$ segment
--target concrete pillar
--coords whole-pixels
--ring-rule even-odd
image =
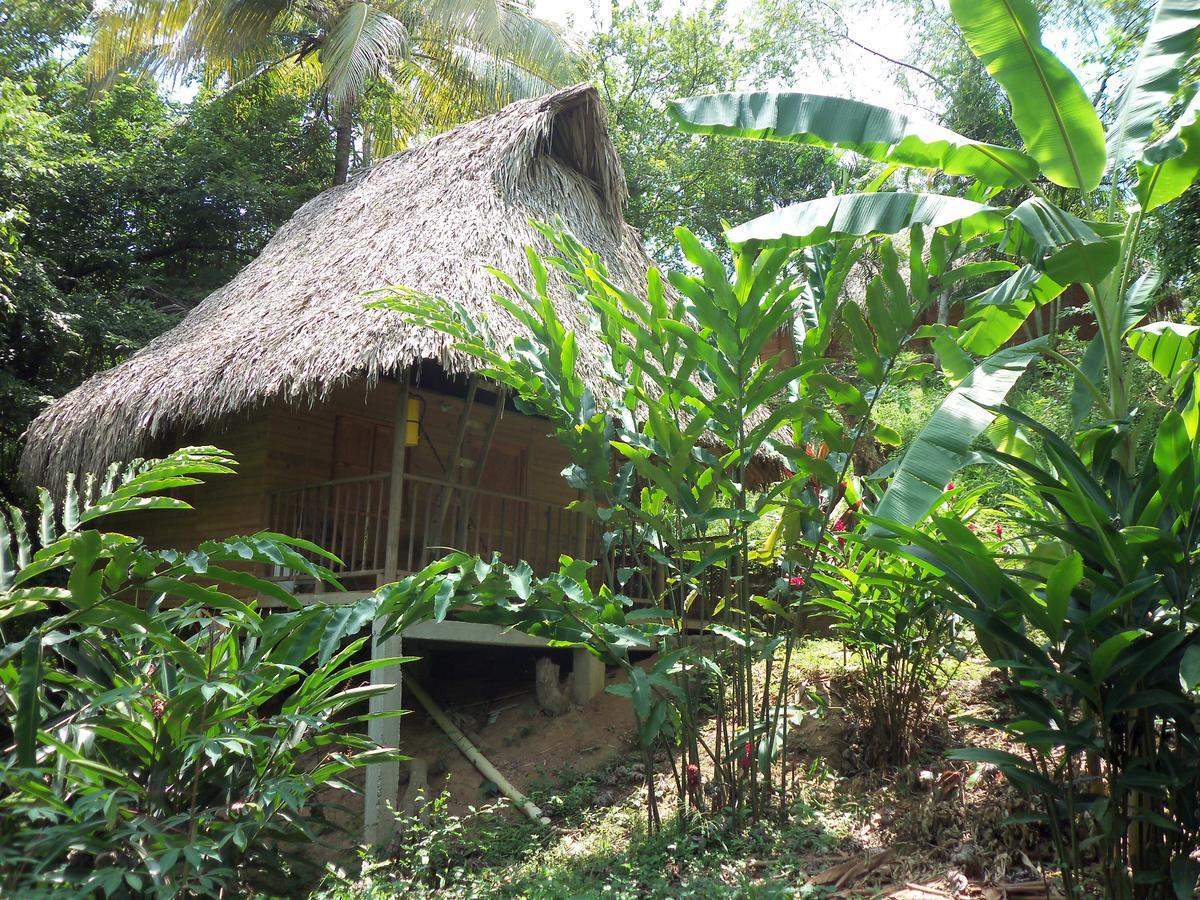
[[[397,760],[367,765],[364,795],[364,842],[371,846],[382,846],[390,840],[395,830],[395,813],[399,800],[399,784],[400,764]],[[400,665],[374,669],[370,674],[371,684],[391,684],[389,691],[369,698],[370,713],[399,710],[402,702],[402,691]],[[382,747],[395,750],[400,744],[400,717],[392,716],[371,720],[368,724],[369,736]],[[379,621],[373,625],[372,658],[400,657],[403,653],[402,636],[396,635],[382,641],[378,639]]]
[[[408,420],[409,372],[406,366],[399,372],[395,408],[392,463],[390,476],[385,556],[385,570],[378,580],[381,585],[396,581],[398,577],[401,523],[403,516],[403,484]],[[364,795],[364,842],[370,846],[384,846],[395,832],[395,812],[399,799],[399,761],[371,764],[366,767]],[[369,709],[372,714],[402,710],[402,680],[399,666],[388,666],[371,671],[371,684],[391,684],[390,690],[369,699]],[[399,715],[371,720],[368,724],[368,735],[381,747],[394,749],[399,747],[400,733]],[[373,659],[403,656],[403,637],[395,635],[383,641],[379,640],[380,621],[372,625],[371,653]]]
[[[584,704],[604,689],[606,670],[604,663],[585,648],[578,647],[573,649],[573,700],[578,704]]]

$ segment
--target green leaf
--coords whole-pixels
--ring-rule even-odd
[[[730,230],[726,237],[734,246],[755,242],[776,246],[804,247],[842,238],[897,233],[916,225],[938,228],[956,225],[962,229],[964,237],[997,230],[1002,224],[1002,212],[986,205],[956,197],[932,194],[895,192],[891,193],[855,193],[821,198],[776,210]]]
[[[1200,24],[1200,7],[1192,0],[1161,0],[1136,60],[1130,68],[1128,81],[1117,102],[1116,114],[1107,136],[1110,163],[1118,166],[1126,160],[1138,156],[1149,141],[1157,118],[1178,90],[1184,65],[1196,48],[1196,34]]]
[[[1051,571],[1046,581],[1045,596],[1047,610],[1046,621],[1053,627],[1048,636],[1057,641],[1065,624],[1072,590],[1079,584],[1083,576],[1083,561],[1079,552],[1074,552],[1057,563]]]
[[[1119,655],[1141,635],[1141,631],[1131,629],[1113,635],[1101,643],[1094,652],[1091,659],[1091,671],[1094,682],[1098,683],[1102,681],[1108,673]]]
[[[1195,896],[1196,887],[1200,879],[1200,862],[1185,855],[1180,855],[1172,859],[1170,866],[1171,883],[1177,900],[1192,900]],[[1169,823],[1172,828],[1176,827],[1173,823]]]
[[[969,299],[966,305],[966,314],[960,326],[965,332],[959,341],[961,348],[979,356],[988,356],[1008,342],[1022,326],[1032,311],[1060,295],[1066,287],[1031,265],[1026,265],[999,284]]]
[[[890,427],[881,423],[876,423],[874,429],[874,436],[875,440],[883,444],[897,447],[903,445],[903,437],[896,431]]]
[[[1188,477],[1194,473],[1193,444],[1183,417],[1176,409],[1171,409],[1165,415],[1159,427],[1153,447],[1153,461],[1159,473],[1159,490],[1165,500],[1174,505],[1187,504],[1179,495],[1181,481],[1185,484]],[[1190,496],[1187,485],[1183,489],[1184,497]]]
[[[1036,179],[1039,169],[1034,159],[1019,151],[974,140],[934,124],[916,119],[903,112],[855,100],[806,93],[761,91],[697,96],[670,102],[668,109],[673,119],[689,132],[789,142],[832,149],[851,150],[869,159],[891,165],[939,170],[952,175],[974,177],[990,186],[1012,188]]]
[[[1148,362],[1161,376],[1170,381],[1186,362],[1196,357],[1199,326],[1170,322],[1157,322],[1132,329],[1127,336],[1127,341],[1137,355]]]
[[[1120,241],[1115,236],[1101,236],[1092,225],[1039,197],[1032,197],[1021,203],[1008,216],[1009,231],[1006,240],[1006,250],[1031,261],[1057,283],[1065,285],[1078,281],[1098,285],[1105,275],[1114,268],[1120,256]]]
[[[408,30],[402,22],[370,3],[357,0],[346,5],[332,21],[317,53],[325,76],[322,89],[335,109],[352,104],[363,94],[370,80],[384,70],[394,61],[404,57],[409,41]]]
[[[1122,338],[1151,311],[1155,303],[1157,291],[1163,280],[1163,274],[1158,270],[1151,268],[1141,275],[1127,290],[1123,310]]]
[[[511,589],[518,599],[522,601],[528,600],[531,594],[531,587],[533,579],[533,573],[528,564],[522,561],[515,567],[508,569],[507,574]]]
[[[1079,364],[1081,372],[1096,388],[1101,388],[1105,362],[1105,350],[1102,336],[1097,334],[1089,343]],[[1096,398],[1085,382],[1077,375],[1072,385],[1071,406],[1073,427],[1078,429],[1090,411]]]
[[[985,360],[947,396],[909,447],[875,512],[876,517],[912,526],[922,520],[945,490],[946,485],[953,475],[969,458],[971,444],[993,421],[995,414],[984,408],[1002,402],[1035,358],[1044,342],[1039,339],[1001,352]],[[873,524],[868,532],[878,533],[880,529]]]
[[[1180,665],[1180,678],[1184,688],[1194,692],[1200,691],[1200,644],[1191,644],[1184,653]]]
[[[1057,57],[1043,46],[1037,12],[1031,0],[951,0],[951,10],[970,48],[1008,95],[1014,123],[1026,144],[1026,149],[1039,163],[1046,178],[1062,186],[1090,191],[1099,185],[1107,162],[1103,126],[1078,79]]]
[[[750,639],[747,635],[740,631],[728,626],[720,624],[709,624],[709,630],[739,646],[746,647],[750,645]]]
[[[951,270],[940,279],[943,286],[952,284],[965,280],[977,278],[983,275],[1004,272],[1012,273],[1018,270],[1018,266],[1014,263],[1006,260],[986,260],[978,262],[967,263]]]
[[[13,586],[18,569],[13,537],[8,525],[8,520],[4,512],[0,509],[0,593],[10,591]]]
[[[41,718],[40,690],[42,679],[42,634],[36,629],[29,633],[22,645],[21,662],[14,733],[18,766],[33,767],[36,762],[36,751],[37,733]]]
[[[1137,165],[1138,182],[1135,188],[1135,195],[1143,210],[1148,212],[1182,195],[1195,181],[1200,171],[1200,92],[1191,101],[1171,130],[1146,150]]]

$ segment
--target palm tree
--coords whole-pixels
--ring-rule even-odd
[[[205,81],[235,87],[250,79],[288,74],[308,80],[321,111],[331,119],[336,135],[334,184],[345,183],[353,151],[355,120],[361,125],[365,157],[400,149],[414,133],[440,130],[524,96],[538,95],[575,77],[579,49],[575,38],[555,25],[534,16],[522,0],[117,0],[97,13],[90,53],[91,74],[103,84],[123,70],[150,72],[175,80],[197,72]]]

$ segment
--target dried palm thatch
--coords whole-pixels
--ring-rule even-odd
[[[490,265],[520,277],[528,273],[525,246],[550,249],[529,221],[559,219],[605,260],[614,281],[627,290],[641,293],[650,261],[621,213],[627,194],[623,171],[608,134],[599,96],[591,85],[579,84],[536,99],[523,100],[392,157],[308,202],[277,232],[257,258],[224,287],[211,294],[180,323],[121,364],[95,376],[47,408],[29,427],[20,471],[26,484],[61,484],[66,473],[102,470],[110,461],[138,456],[156,441],[280,399],[295,404],[319,402],[334,387],[362,377],[370,384],[422,359],[435,360],[452,375],[471,372],[476,361],[454,351],[445,335],[413,326],[394,312],[366,308],[366,292],[399,283],[455,300],[488,319],[493,335],[504,341],[516,335],[518,326],[491,298],[501,285],[486,269]],[[583,300],[560,288],[560,316],[577,332],[582,372],[602,372],[604,347],[590,330]]]
[[[181,322],[125,362],[90,379],[44,411],[28,429],[21,471],[26,483],[61,483],[64,473],[101,469],[112,461],[137,455],[155,438],[199,426],[278,398],[297,403],[318,402],[332,387],[363,376],[370,382],[421,359],[434,359],[453,374],[471,371],[473,361],[451,350],[444,335],[412,327],[394,312],[365,308],[364,292],[401,282],[459,301],[487,316],[499,338],[516,327],[489,298],[499,286],[485,266],[525,274],[524,247],[543,243],[528,219],[551,220],[556,214],[585,243],[602,255],[617,283],[636,291],[650,262],[621,213],[626,194],[623,171],[607,132],[599,98],[591,85],[577,85],[540,98],[521,101],[385,160],[343,186],[326,191],[303,206],[241,273],[207,298]],[[597,359],[602,347],[580,327],[581,353]],[[582,315],[564,305],[563,316],[579,327]]]

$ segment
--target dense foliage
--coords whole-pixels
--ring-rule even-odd
[[[327,125],[306,115],[305,95],[298,85],[259,86],[221,97],[202,92],[186,107],[168,99],[152,82],[122,81],[101,97],[90,96],[78,62],[57,58],[76,51],[74,34],[82,17],[48,16],[45,3],[23,2],[0,23],[0,54],[9,54],[13,75],[0,80],[0,241],[0,402],[7,412],[0,420],[0,494],[12,499],[19,435],[40,408],[90,375],[116,363],[161,332],[210,291],[224,283],[256,255],[273,231],[300,205],[328,182],[332,168]]]
[[[798,196],[823,195],[843,178],[836,162],[820,152],[797,153],[768,145],[752,147],[690,136],[670,127],[666,112],[668,100],[678,96],[735,89],[788,76],[802,54],[820,51],[820,35],[799,14],[804,5],[794,0],[778,3],[762,0],[733,9],[723,0],[710,0],[673,11],[658,0],[637,0],[613,7],[611,24],[590,39],[591,76],[605,103],[613,136],[624,167],[630,194],[627,218],[641,233],[653,256],[673,265],[682,262],[673,230],[683,222],[709,246],[721,246],[724,222],[740,220],[760,210]]]
[[[552,87],[570,82],[577,69],[573,39],[556,25],[535,16],[525,4],[508,0],[428,0],[420,6],[394,0],[357,0],[353,2],[281,3],[276,0],[153,0],[120,0],[97,7],[89,53],[92,72],[102,81],[123,70],[149,71],[174,78],[197,74],[208,84],[239,85],[273,80],[278,75],[303,81],[316,112],[327,118],[336,134],[333,184],[345,183],[351,166],[356,135],[363,140],[363,159],[369,163],[373,148],[388,155],[424,131],[440,130],[523,97],[540,95]]]
[[[370,601],[342,610],[300,604],[272,582],[251,573],[246,564],[274,565],[335,584],[327,571],[304,556],[322,553],[306,543],[266,533],[206,542],[189,552],[148,549],[141,539],[97,528],[117,514],[188,507],[166,493],[233,470],[228,454],[208,448],[188,448],[165,459],[112,468],[102,483],[69,484],[60,504],[43,491],[37,524],[31,527],[16,508],[0,515],[0,840],[0,880],[6,894],[25,897],[64,889],[77,896],[212,896],[231,883],[278,883],[281,843],[316,839],[321,818],[318,789],[342,785],[342,773],[397,754],[378,747],[352,729],[364,719],[361,702],[391,685],[357,686],[354,680],[397,659],[353,660],[367,638],[347,641],[379,611]],[[272,598],[292,609],[263,616],[246,595]]]
[[[1200,497],[1199,329],[1178,302],[1195,276],[1193,209],[1200,172],[1200,103],[1195,90],[1200,12],[1182,0],[1072,4],[1044,18],[1031,0],[905,4],[922,33],[909,72],[934,84],[938,121],[862,101],[770,88],[848,34],[845,16],[817,23],[805,5],[764,0],[736,13],[720,2],[670,13],[651,0],[615,6],[590,58],[631,183],[630,219],[663,263],[634,291],[611,282],[601,259],[556,225],[539,226],[551,253],[528,252],[528,271],[500,274],[498,302],[524,329],[508,343],[432,285],[414,285],[379,303],[446,335],[553,432],[572,460],[563,473],[601,538],[596,559],[561,559],[558,573],[457,552],[337,613],[320,605],[262,616],[245,593],[296,601],[240,563],[296,567],[322,581],[321,550],[272,533],[207,543],[191,552],[149,551],[140,539],[90,529],[100,515],[182,505],[162,492],[229,469],[219,450],[188,451],[42,502],[37,542],[17,510],[0,517],[0,696],[8,734],[0,777],[0,871],[14,892],[67,884],[83,889],[211,893],[260,871],[272,842],[309,836],[312,792],[348,768],[387,756],[349,729],[370,689],[345,682],[393,660],[354,664],[355,632],[375,619],[384,638],[416,622],[458,615],[585,648],[623,671],[612,691],[630,699],[652,841],[672,812],[680,827],[729,835],[798,814],[792,735],[815,710],[792,665],[805,629],[822,620],[839,640],[847,663],[846,706],[865,766],[896,767],[919,761],[933,704],[958,659],[976,651],[997,671],[1004,702],[984,721],[1009,750],[970,748],[959,759],[994,766],[1035,803],[1019,820],[1045,830],[1067,895],[1083,896],[1097,874],[1106,897],[1157,900],[1195,892],[1200,824],[1200,614],[1194,565]],[[4,476],[23,426],[45,399],[130,352],[249,259],[292,208],[348,166],[355,121],[369,158],[374,117],[430,95],[384,78],[397,62],[445,76],[462,115],[486,106],[469,73],[446,71],[450,55],[411,56],[389,4],[215,4],[215,18],[180,33],[187,3],[120,6],[105,22],[94,61],[151,48],[150,61],[217,80],[244,65],[288,59],[296,69],[178,105],[152,83],[118,80],[93,97],[75,59],[88,5],[20,2],[0,15],[0,285]],[[1105,26],[1083,55],[1104,74],[1091,92],[1042,38],[1046,22],[1069,28],[1088,14]],[[580,371],[575,334],[554,303],[563,284],[583,302],[612,363],[601,374]],[[883,407],[932,388],[938,399],[905,436]],[[170,25],[180,47],[146,47],[156,25]],[[988,474],[956,488],[963,467],[986,465]],[[1013,398],[1059,380],[1021,410]],[[415,852],[440,854],[430,833]]]

